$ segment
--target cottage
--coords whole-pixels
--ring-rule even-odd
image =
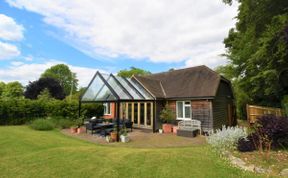
[[[159,119],[160,111],[168,104],[169,108],[174,111],[175,121],[194,119],[201,121],[202,130],[205,132],[222,127],[222,125],[236,125],[234,98],[230,81],[209,68],[205,66],[198,66],[189,68],[176,70],[144,76],[134,76],[131,78],[123,78],[118,76],[103,74],[97,72],[91,81],[86,91],[80,100],[80,103],[95,102],[100,102],[104,103],[104,118],[109,119],[113,118],[128,119],[134,123],[134,127],[145,128],[155,131],[159,128]]]

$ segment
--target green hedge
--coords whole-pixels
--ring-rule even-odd
[[[33,120],[36,118],[52,117],[59,116],[69,119],[74,120],[78,118],[78,101],[73,101],[69,102],[65,100],[58,100],[54,99],[48,100],[34,100],[26,99],[12,98],[7,99],[0,99],[0,125],[17,125],[24,124]],[[85,117],[90,117],[91,113],[94,113],[95,116],[103,115],[103,106],[99,104],[93,104],[93,107],[87,105],[83,105],[81,112]]]

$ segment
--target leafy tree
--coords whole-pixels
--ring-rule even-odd
[[[130,77],[134,75],[146,75],[151,74],[151,72],[138,68],[134,67],[130,67],[130,68],[128,71],[127,69],[121,70],[117,73],[118,76],[125,77]]]
[[[40,78],[39,80],[32,82],[29,83],[29,85],[27,85],[24,95],[26,98],[33,99],[37,99],[40,93],[43,96],[40,98],[49,98],[50,94],[51,96],[52,97],[58,99],[64,99],[65,97],[64,91],[63,89],[57,80],[53,78],[48,78]],[[47,93],[48,91],[48,95]]]
[[[2,94],[5,88],[5,83],[4,82],[0,82],[0,96],[2,96]]]
[[[238,89],[236,91],[246,95],[249,100],[242,103],[240,107],[242,108],[248,102],[254,104],[277,107],[281,106],[281,99],[288,91],[281,86],[278,79],[279,73],[288,67],[288,0],[240,0],[239,3],[239,7],[236,26],[229,31],[229,36],[223,41],[227,50],[226,56],[229,58],[229,64],[221,69],[229,78],[233,78],[234,89]],[[226,3],[231,4],[232,0],[222,0]],[[243,98],[237,98],[238,100]]]
[[[48,77],[56,79],[60,84],[63,88],[66,96],[70,94],[71,91],[71,89],[73,94],[77,89],[78,83],[77,77],[76,79],[76,74],[72,72],[71,71],[67,65],[63,64],[59,64],[54,66],[53,66],[45,71],[41,76],[43,78]]]
[[[2,96],[10,98],[20,97],[23,96],[23,86],[17,81],[13,82],[10,82],[6,84],[2,93]]]

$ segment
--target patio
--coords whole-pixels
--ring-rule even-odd
[[[72,134],[69,129],[65,129],[61,131],[65,135],[74,137],[91,142],[104,145],[119,146],[127,147],[146,148],[161,148],[174,147],[178,147],[197,146],[206,144],[206,141],[205,136],[198,135],[197,137],[191,138],[177,136],[171,133],[167,134],[152,133],[152,132],[146,129],[133,129],[133,132],[129,132],[128,135],[130,139],[130,142],[126,143],[116,142],[111,143],[107,143],[104,137],[101,137],[97,135],[91,135],[90,133]]]

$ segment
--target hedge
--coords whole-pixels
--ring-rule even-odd
[[[33,100],[21,98],[11,98],[7,99],[0,99],[0,125],[17,125],[24,124],[36,118],[60,116],[73,120],[78,118],[78,101],[73,101],[69,102],[65,100],[58,100],[54,99],[48,100]],[[103,106],[98,104],[93,104],[93,107],[87,105],[83,105],[81,112],[85,117],[89,117],[91,114],[91,112],[98,116],[103,115]],[[88,112],[89,116],[84,114]]]

